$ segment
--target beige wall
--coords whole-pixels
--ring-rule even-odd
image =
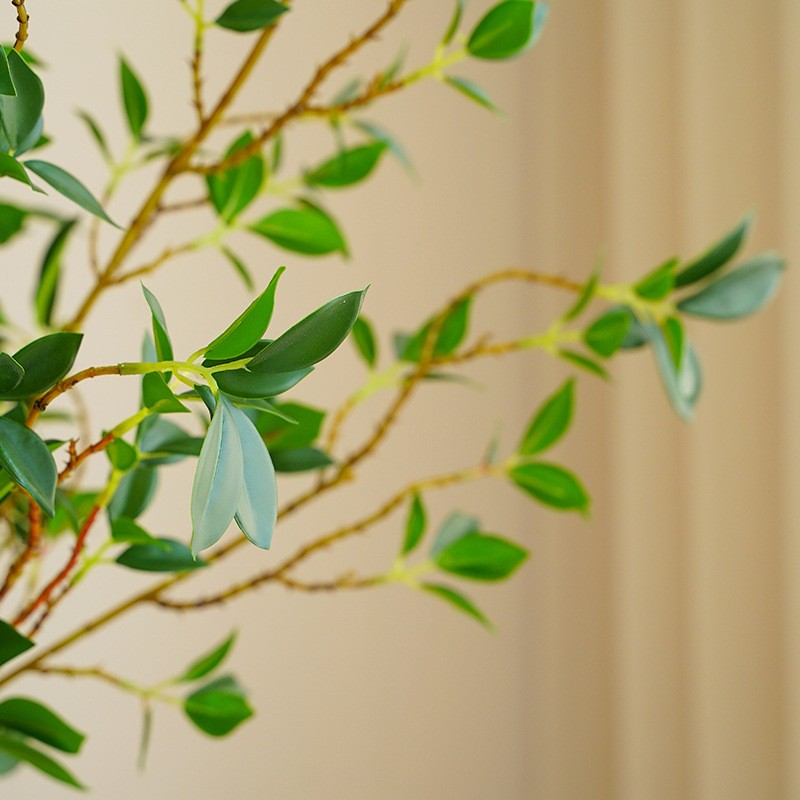
[[[320,798],[564,800],[743,800],[800,798],[800,698],[794,676],[800,666],[798,507],[793,489],[800,474],[795,416],[800,388],[789,365],[799,362],[789,274],[783,300],[769,314],[736,327],[693,326],[708,382],[695,427],[674,420],[646,357],[623,359],[610,386],[581,379],[577,429],[559,454],[585,477],[596,498],[590,523],[544,514],[496,483],[430,498],[434,519],[456,507],[481,513],[489,527],[528,543],[534,556],[514,583],[471,592],[501,628],[494,637],[427,598],[394,588],[363,594],[311,597],[269,588],[225,608],[181,618],[145,611],[64,655],[64,664],[103,664],[143,682],[160,680],[238,626],[241,635],[232,664],[251,691],[260,716],[224,743],[203,740],[171,708],[159,709],[147,773],[134,773],[139,708],[136,701],[98,685],[29,680],[24,689],[41,694],[92,734],[80,770],[99,798]],[[502,265],[521,264],[583,277],[603,247],[610,277],[631,278],[671,253],[693,254],[753,205],[761,211],[755,245],[793,253],[800,245],[792,220],[800,205],[798,68],[799,10],[788,0],[656,3],[649,0],[561,0],[537,52],[511,65],[470,68],[513,119],[502,123],[434,84],[389,102],[375,116],[399,134],[419,169],[417,183],[392,164],[363,189],[330,200],[351,236],[354,260],[307,263],[252,242],[240,245],[262,281],[287,262],[279,321],[287,323],[336,293],[371,283],[368,311],[390,329],[411,325],[470,278]],[[70,110],[79,105],[98,112],[119,139],[114,52],[123,49],[152,87],[155,130],[185,129],[191,118],[186,96],[186,27],[171,4],[85,1],[77,14],[73,5],[30,3],[33,46],[54,66],[47,80],[49,126],[60,133],[58,160],[101,185],[102,172]],[[482,365],[470,374],[493,388],[478,393],[440,385],[426,391],[356,488],[283,527],[269,556],[246,555],[222,571],[230,577],[292,551],[296,542],[370,507],[409,477],[470,464],[502,416],[509,439],[565,370],[538,357]],[[284,103],[325,51],[368,20],[382,3],[349,0],[333,4],[298,4],[243,106]],[[235,282],[224,296],[210,285],[225,267],[213,258],[186,259],[149,281],[166,308],[176,341],[191,351],[247,300]],[[89,322],[85,363],[134,358],[147,317],[136,289],[120,292]],[[413,38],[412,59],[426,59],[450,11],[450,2],[412,3],[396,29],[360,67],[387,62],[400,42]],[[487,296],[476,329],[539,330],[558,300],[514,289]],[[392,518],[372,535],[308,566],[309,577],[332,575],[346,566],[381,569],[394,555],[401,518]],[[186,537],[190,472],[177,471],[148,518],[156,531]],[[302,400],[331,405],[345,393],[343,374],[361,380],[355,359],[345,351],[299,393]],[[138,582],[111,572],[64,606],[63,626]],[[70,794],[23,774],[2,786],[17,800],[56,799]],[[123,383],[110,381],[86,393],[101,408],[98,425],[112,421],[115,403],[134,403]],[[210,86],[219,86],[239,47],[213,53]],[[322,147],[326,140],[304,128],[288,157],[300,164],[300,147]],[[84,263],[75,259],[74,294],[89,280]],[[170,229],[155,233],[155,243],[184,238]],[[287,495],[303,484],[287,480]]]

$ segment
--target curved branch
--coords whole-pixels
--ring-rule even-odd
[[[28,38],[28,30],[30,17],[25,6],[25,0],[11,0],[12,5],[17,9],[17,17],[18,27],[13,48],[18,53],[22,51],[25,43]]]

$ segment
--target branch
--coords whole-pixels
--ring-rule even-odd
[[[18,28],[13,49],[18,53],[22,51],[25,43],[28,38],[28,30],[30,17],[25,7],[25,0],[11,0],[12,5],[17,9],[17,16]]]
[[[152,261],[132,270],[108,280],[107,285],[119,285],[151,273],[155,271],[170,259],[195,249],[197,245],[195,241],[191,241],[178,246],[166,248],[159,256]]]
[[[42,525],[41,510],[37,504],[31,500],[29,504],[29,529],[28,540],[23,550],[10,566],[8,572],[0,590],[0,601],[4,598],[16,583],[30,559],[36,554],[40,546],[41,541]]]

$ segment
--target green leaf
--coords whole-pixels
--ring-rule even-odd
[[[276,211],[250,226],[250,230],[263,236],[284,249],[309,255],[322,255],[339,252],[347,256],[347,246],[339,227],[331,217],[319,208],[309,205],[294,209],[281,209]]]
[[[473,30],[467,42],[467,51],[474,57],[492,60],[505,60],[520,54],[536,41],[546,20],[547,8],[544,3],[535,3],[530,0],[505,0],[494,7],[482,18]]]
[[[157,358],[160,361],[171,361],[174,357],[173,349],[166,322],[165,316],[162,308],[156,297],[142,284],[141,288],[152,315],[152,327]]]
[[[447,314],[440,328],[433,351],[433,356],[438,357],[448,355],[454,352],[464,339],[468,330],[469,316],[472,298],[468,297],[458,302]],[[404,343],[401,357],[403,360],[415,363],[421,359],[425,342],[434,320],[429,320],[418,332]]]
[[[754,258],[743,265],[708,284],[697,293],[681,300],[678,304],[678,309],[688,314],[712,319],[727,320],[739,319],[750,315],[761,309],[770,299],[776,290],[781,278],[785,265],[784,260],[777,254],[767,253]]]
[[[150,545],[158,547],[163,550],[168,550],[169,546],[158,540],[137,524],[134,520],[123,517],[113,520],[111,527],[111,534],[114,542],[132,545]]]
[[[103,158],[109,164],[113,163],[114,159],[108,144],[106,138],[94,117],[87,112],[80,109],[76,111],[78,118],[82,120],[87,127],[91,135],[97,144]]]
[[[7,55],[11,78],[16,89],[16,95],[0,94],[0,125],[7,150],[16,153],[24,152],[23,144],[38,127],[44,105],[44,89],[41,81],[19,54],[12,50]]]
[[[108,515],[112,521],[121,517],[135,519],[143,513],[152,500],[157,487],[158,477],[156,470],[147,465],[141,463],[122,478],[108,506]]]
[[[467,597],[451,588],[446,586],[430,583],[420,584],[424,590],[441,598],[461,611],[474,618],[489,630],[495,630],[491,622]]]
[[[608,378],[608,374],[602,365],[590,358],[580,353],[567,349],[559,349],[556,355],[566,361],[604,379]]]
[[[583,287],[577,299],[574,303],[564,314],[562,318],[566,323],[577,318],[585,309],[595,296],[596,290],[599,283],[600,273],[600,268],[595,268],[586,283]]]
[[[106,213],[100,204],[83,183],[65,170],[51,163],[39,160],[28,160],[24,165],[27,169],[33,172],[64,196],[88,212],[118,228],[120,228]]]
[[[178,400],[160,373],[147,373],[143,379],[143,400],[145,407],[154,409],[159,413],[189,413],[189,409]]]
[[[191,435],[178,426],[158,416],[154,416],[146,420],[146,425],[140,426],[138,444],[140,455],[149,465],[154,466],[180,461],[189,456],[199,456],[204,438]]]
[[[239,275],[248,291],[255,291],[255,285],[251,274],[248,269],[235,253],[226,247],[222,246],[219,250],[223,253]]]
[[[138,462],[139,456],[137,449],[122,439],[114,439],[105,449],[106,454],[110,462],[115,469],[121,472],[127,472],[134,468]]]
[[[225,677],[213,681],[187,697],[184,704],[185,713],[200,730],[212,736],[219,737],[227,735],[253,714],[242,690],[231,677]]]
[[[34,642],[22,635],[13,627],[5,621],[0,620],[0,666],[10,661],[30,649],[34,647]]]
[[[221,390],[229,395],[244,398],[265,398],[277,396],[291,389],[301,380],[313,371],[313,366],[303,369],[283,373],[267,374],[256,374],[244,369],[227,371],[216,373],[215,378]]]
[[[57,479],[57,468],[46,444],[33,430],[7,417],[0,416],[0,463],[14,481],[27,491],[48,517],[52,517],[55,512],[55,494]]]
[[[475,517],[466,515],[460,512],[453,512],[444,521],[438,530],[430,551],[431,556],[435,557],[445,549],[453,542],[465,536],[478,532],[480,525],[479,520]]]
[[[276,272],[267,287],[227,329],[210,343],[206,349],[205,355],[206,359],[219,359],[223,360],[240,356],[260,341],[271,320],[274,308],[275,294],[279,277],[285,272],[285,267],[280,267]]]
[[[651,323],[648,327],[648,335],[664,389],[671,404],[678,415],[683,419],[689,421],[693,418],[695,406],[702,388],[702,374],[700,365],[694,350],[689,342],[684,340],[680,365],[676,366],[673,351],[661,329]]]
[[[15,359],[6,353],[0,353],[0,394],[10,392],[18,386],[24,377],[24,370]]]
[[[377,346],[374,331],[369,321],[365,319],[361,314],[356,320],[352,329],[352,335],[354,343],[359,354],[370,368],[375,368],[377,360]]]
[[[51,243],[45,255],[41,268],[35,296],[35,305],[38,323],[43,326],[49,326],[52,319],[52,314],[59,286],[63,254],[70,235],[76,224],[77,220],[69,220],[62,224]]]
[[[372,138],[385,143],[389,152],[398,160],[405,169],[412,173],[414,172],[414,168],[410,158],[404,148],[393,135],[381,127],[370,121],[350,119],[352,125]]]
[[[320,362],[334,352],[350,332],[358,316],[367,289],[352,292],[333,299],[297,323],[265,348],[248,363],[247,368],[255,373],[283,373],[301,370]]]
[[[11,698],[0,703],[0,726],[34,738],[63,752],[78,754],[85,737],[49,709],[35,701],[25,698]]]
[[[10,756],[26,763],[56,780],[80,789],[84,788],[73,775],[57,762],[45,754],[17,738],[0,732],[0,752]]]
[[[156,544],[142,545],[135,545],[127,549],[116,559],[116,563],[134,570],[159,573],[164,572],[183,572],[199,569],[207,566],[207,562],[200,558],[194,556],[190,550],[184,543],[167,538],[159,537]]]
[[[541,452],[551,447],[566,433],[572,420],[574,404],[574,379],[569,379],[558,391],[548,398],[538,411],[532,420],[517,450],[520,455],[531,456]]]
[[[149,110],[147,97],[142,83],[124,58],[119,57],[119,72],[121,96],[129,129],[134,140],[139,142],[143,140],[144,127],[148,118]]]
[[[669,349],[673,364],[676,369],[679,369],[682,361],[685,343],[685,332],[681,321],[675,317],[668,317],[662,325],[662,332]]]
[[[497,581],[506,579],[518,569],[527,557],[527,551],[515,544],[500,537],[478,533],[471,533],[456,540],[438,553],[434,563],[443,571],[469,580]]]
[[[236,32],[249,32],[261,29],[275,22],[279,16],[290,9],[275,0],[237,0],[229,5],[215,21],[217,26]]]
[[[14,388],[7,391],[0,391],[0,399],[7,400],[25,399],[42,393],[62,379],[72,367],[82,340],[82,333],[58,332],[36,339],[14,354],[13,359],[24,369],[24,377]]]
[[[678,258],[673,258],[661,265],[634,285],[633,289],[638,296],[651,301],[657,301],[665,298],[673,291],[675,284],[675,270],[679,262]]]
[[[11,74],[8,57],[4,48],[0,46],[0,95],[15,97],[17,93]]]
[[[267,442],[270,452],[305,447],[314,443],[318,437],[325,417],[325,411],[292,402],[273,405],[270,413],[260,414],[253,420],[259,435]]]
[[[334,463],[328,455],[317,448],[309,447],[289,450],[277,450],[272,453],[272,462],[276,472],[285,473],[294,473],[320,469],[329,466]]]
[[[304,178],[306,185],[329,188],[340,188],[350,186],[367,178],[377,165],[387,148],[386,142],[376,141],[369,144],[342,151],[314,169],[305,173]]]
[[[9,177],[27,185],[33,189],[36,190],[31,181],[30,177],[22,164],[10,155],[0,152],[0,176],[5,177]]]
[[[23,230],[24,224],[29,215],[26,210],[8,204],[0,203],[0,244],[4,244]]]
[[[235,630],[228,638],[217,647],[193,663],[178,680],[181,682],[189,682],[201,679],[209,674],[222,664],[233,646],[237,635]]]
[[[243,473],[243,486],[234,518],[240,529],[253,544],[262,549],[269,549],[277,520],[277,486],[275,472],[268,450],[251,420],[237,407],[229,404],[228,408],[232,416],[241,447],[243,462],[247,467]],[[223,396],[220,402],[227,402]]]
[[[193,485],[191,504],[192,532],[191,544],[192,552],[196,554],[217,542],[225,532],[236,515],[243,488],[244,472],[243,452],[235,421],[234,408],[224,397],[220,396],[200,453]]]
[[[563,510],[575,510],[585,514],[589,511],[589,497],[577,477],[563,468],[554,464],[539,462],[535,463],[523,464],[512,468],[508,472],[509,476],[517,486],[542,503],[551,507]]]
[[[456,76],[445,76],[444,81],[462,94],[483,107],[500,116],[504,116],[504,112],[496,106],[486,92],[479,86],[473,82],[465,78]]]
[[[405,536],[401,552],[401,554],[405,556],[412,552],[419,544],[424,534],[426,526],[426,513],[425,508],[418,493],[415,493],[412,499],[406,524]]]
[[[207,181],[211,202],[221,219],[228,223],[233,222],[239,214],[247,208],[258,195],[263,185],[266,173],[265,161],[259,153],[248,158],[240,164],[227,170],[209,175]],[[247,147],[254,141],[254,137],[250,132],[246,132],[235,141],[225,154],[225,158],[229,158]]]
[[[465,0],[456,0],[455,8],[449,24],[440,42],[441,46],[446,47],[450,44],[458,30],[462,19],[465,6]]]
[[[624,343],[632,323],[632,314],[625,309],[607,311],[583,332],[583,340],[586,346],[602,357],[607,358],[611,357]]]
[[[736,226],[703,254],[688,264],[676,275],[675,286],[679,288],[700,281],[716,272],[732,260],[739,250],[747,237],[754,221],[755,215],[751,212],[744,217]]]

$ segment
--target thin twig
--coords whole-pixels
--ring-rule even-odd
[[[28,540],[20,554],[10,566],[0,590],[0,601],[4,598],[17,582],[27,564],[38,552],[41,543],[42,525],[41,508],[31,499],[29,505],[29,527]]]
[[[17,16],[18,28],[13,49],[17,52],[21,52],[23,50],[25,43],[28,38],[28,32],[30,17],[25,7],[25,0],[11,0],[12,5],[17,9]]]

